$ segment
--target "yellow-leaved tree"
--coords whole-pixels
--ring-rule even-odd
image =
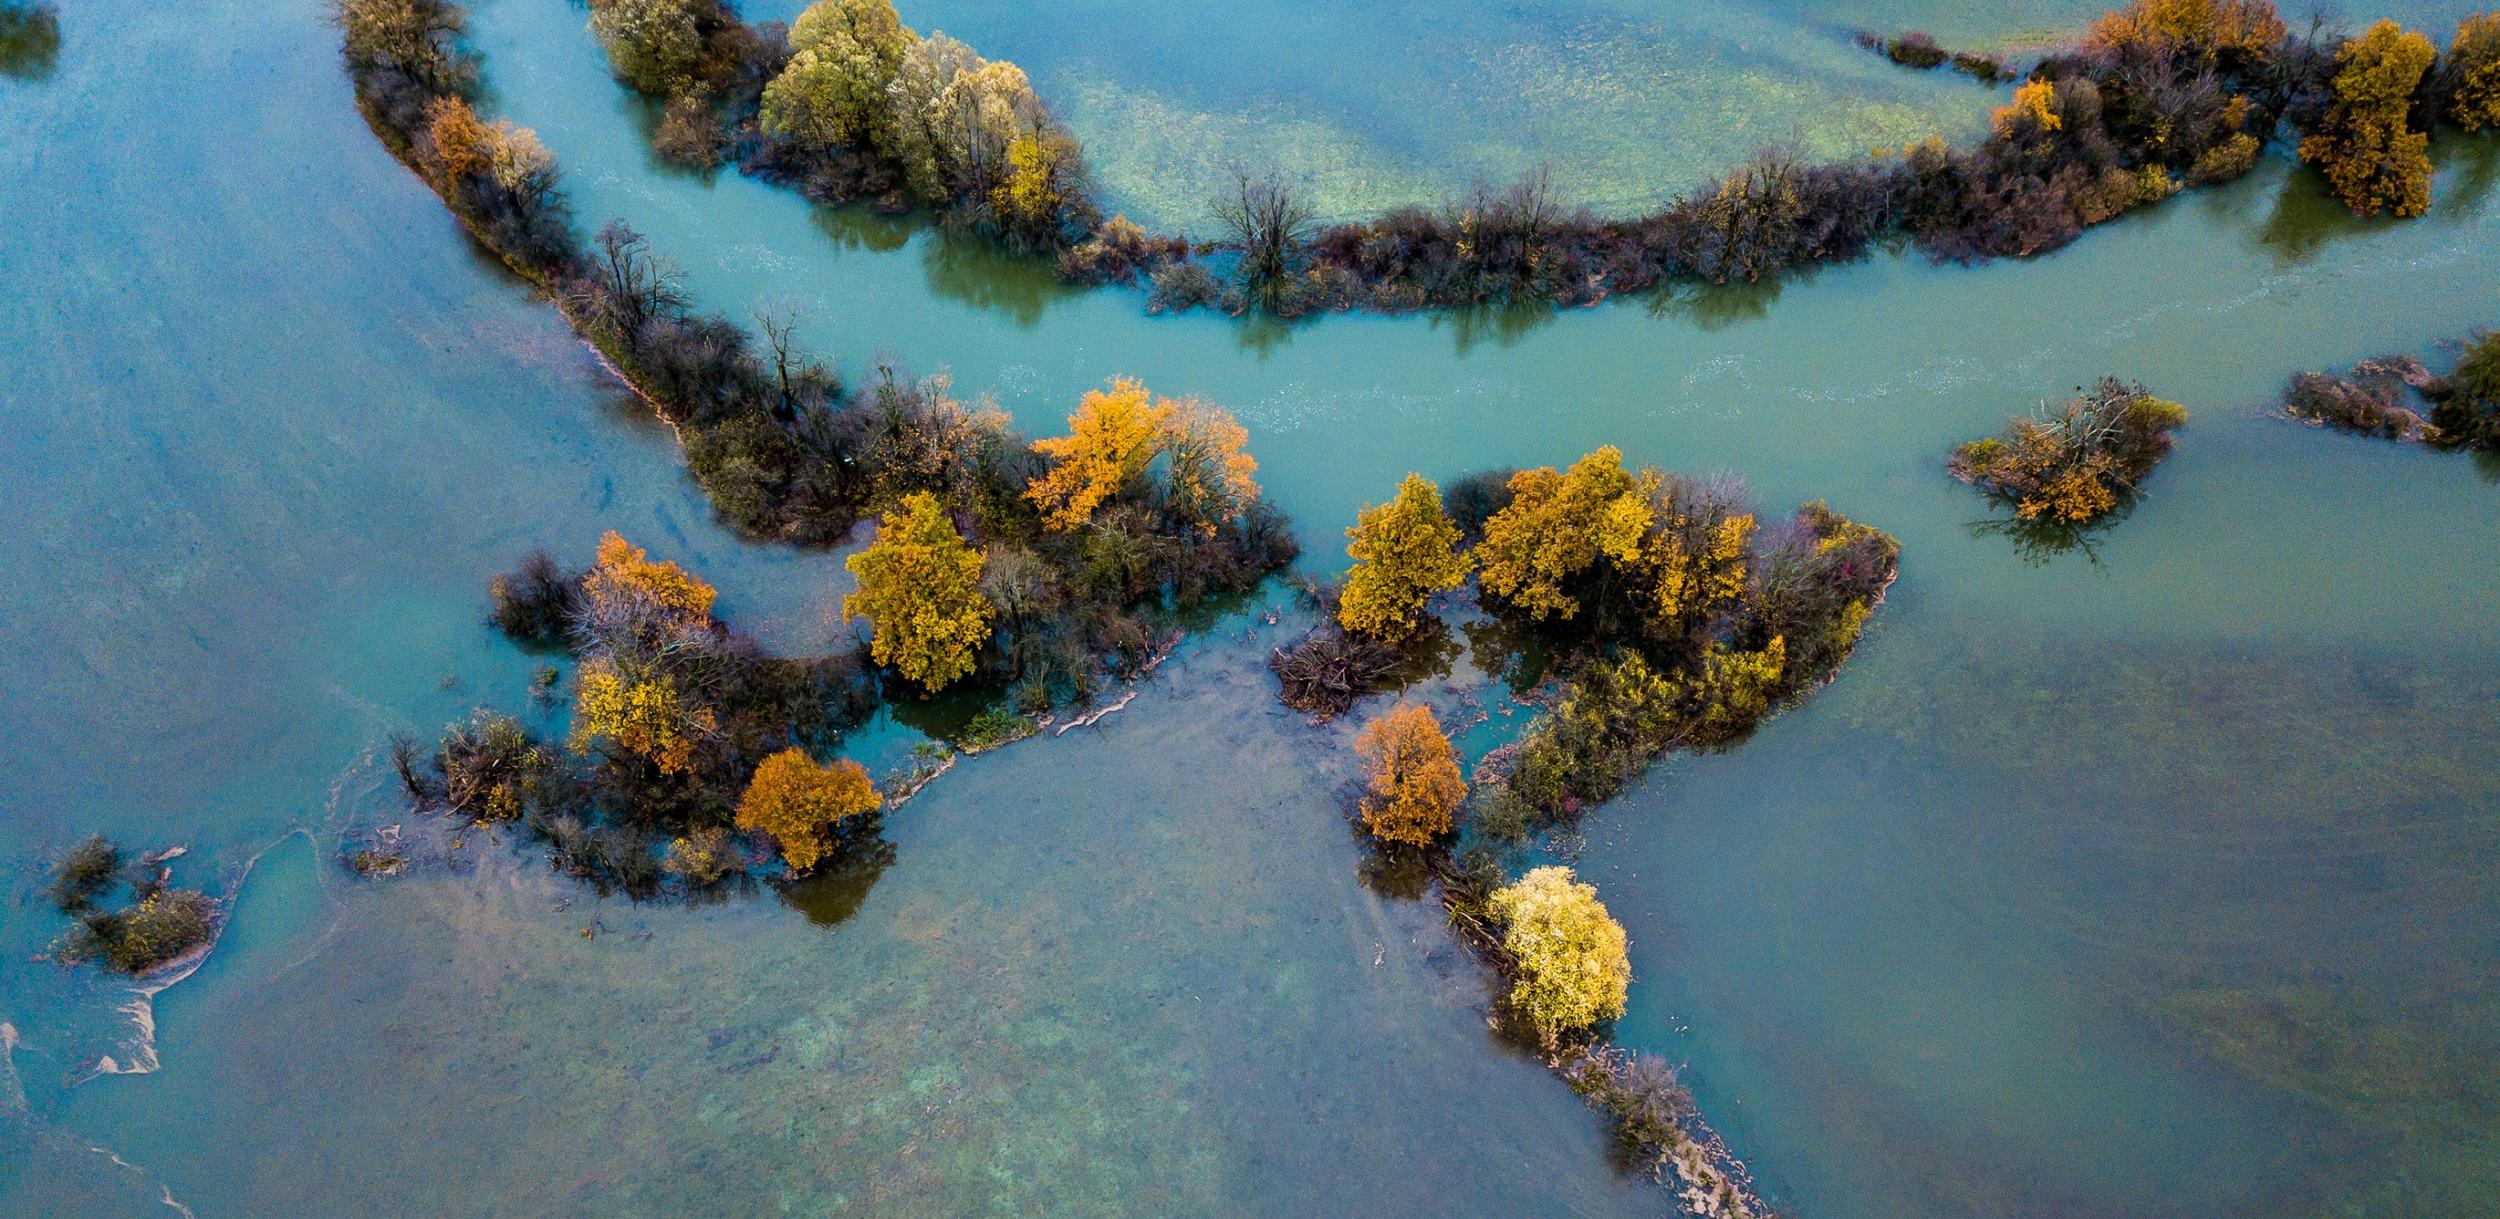
[[[1423,607],[1433,594],[1460,586],[1470,569],[1471,559],[1459,550],[1460,531],[1443,507],[1438,487],[1417,473],[1408,474],[1389,503],[1362,508],[1355,526],[1348,530],[1348,553],[1355,561],[1341,595],[1337,619],[1344,629],[1386,639],[1405,638],[1420,626]]]
[[[1597,898],[1594,886],[1577,883],[1569,867],[1549,866],[1532,870],[1517,882],[1493,893],[1490,904],[1495,917],[1504,925],[1502,945],[1514,961],[1517,973],[1508,999],[1513,1009],[1529,1022],[1550,1047],[1564,1035],[1622,1014],[1631,976],[1625,932]]]
[[[1174,404],[1156,401],[1139,379],[1116,376],[1106,389],[1087,392],[1069,419],[1070,435],[1036,440],[1032,448],[1052,460],[1050,470],[1030,483],[1025,494],[1044,514],[1045,525],[1052,530],[1074,530],[1089,521],[1095,509],[1142,477],[1165,435]]]
[[[1368,768],[1369,785],[1360,807],[1368,830],[1381,841],[1426,846],[1452,831],[1455,811],[1467,793],[1455,751],[1430,707],[1401,704],[1369,722],[1357,737],[1356,748]]]
[[[2246,62],[2271,53],[2286,35],[2286,28],[2271,0],[2136,0],[2130,5],[2104,14],[2093,23],[2086,39],[2087,50],[2164,61],[2190,56],[2210,61],[2225,58]]]
[[[587,663],[581,673],[571,744],[579,752],[607,742],[626,755],[643,759],[665,774],[675,775],[690,772],[693,750],[718,727],[713,710],[690,703],[667,673],[632,674],[621,670],[613,661],[602,658]]]
[[[2428,134],[2408,127],[2413,97],[2437,55],[2428,38],[2383,19],[2362,34],[2346,42],[2338,54],[2338,70],[2331,84],[2333,101],[2316,132],[2301,140],[2299,155],[2326,175],[2340,200],[2359,215],[2370,216],[2386,210],[2401,218],[2424,215],[2430,203]]]
[[[978,650],[989,639],[995,608],[981,590],[982,558],[945,515],[934,496],[919,491],[904,498],[900,508],[883,514],[876,541],[845,563],[858,580],[858,591],[845,598],[842,609],[845,621],[865,614],[873,624],[872,658],[932,692],[972,672]]]
[[[1644,609],[1658,634],[1671,633],[1707,619],[1716,611],[1737,601],[1746,587],[1748,546],[1757,528],[1752,514],[1731,509],[1722,497],[1680,496],[1642,541],[1639,555],[1633,566],[1648,589]]]
[[[863,767],[847,758],[820,766],[802,749],[790,748],[766,757],[757,767],[739,803],[735,819],[738,829],[770,835],[792,872],[803,873],[813,868],[831,850],[843,821],[879,809],[882,800]]]
[[[2446,70],[2453,81],[2447,109],[2448,118],[2470,134],[2490,128],[2500,128],[2500,12],[2482,12],[2466,16],[2460,22],[2448,51]]]
[[[1167,496],[1172,512],[1212,536],[1217,527],[1240,516],[1261,494],[1253,476],[1258,464],[1246,451],[1248,434],[1229,412],[1193,396],[1158,403],[1162,424],[1154,445],[1168,457]]]
[[[1659,478],[1647,470],[1636,476],[1623,470],[1620,450],[1609,444],[1585,456],[1564,473],[1547,466],[1518,472],[1509,482],[1513,501],[1486,521],[1484,540],[1474,549],[1483,589],[1535,619],[1576,616],[1581,604],[1564,586],[1603,556],[1623,563],[1636,560],[1653,518],[1650,500],[1658,488]]]

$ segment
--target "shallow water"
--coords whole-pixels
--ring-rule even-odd
[[[585,368],[554,316],[467,251],[438,205],[373,143],[332,68],[333,38],[311,4],[79,5],[52,75],[32,88],[0,81],[0,464],[20,507],[0,539],[0,1014],[16,1030],[23,1110],[0,1113],[0,1211],[156,1212],[166,1192],[198,1212],[1655,1211],[1604,1167],[1602,1139],[1555,1082],[1485,1037],[1479,983],[1424,910],[1363,889],[1340,816],[1343,745],[1274,711],[1258,660],[1275,630],[1238,617],[1098,728],[961,764],[890,821],[898,862],[799,909],[755,896],[697,910],[604,903],[546,876],[525,853],[473,841],[472,863],[387,883],[350,881],[329,861],[340,826],[388,811],[371,752],[395,728],[425,731],[479,700],[514,705],[534,664],[479,623],[482,584],[532,544],[579,555],[603,527],[694,565],[723,588],[728,612],[797,649],[828,635],[839,568],[724,537],[664,436]],[[1052,428],[1080,390],[1117,371],[1231,405],[1320,571],[1341,563],[1332,539],[1404,471],[1562,460],[1598,443],[1680,469],[1743,473],[1768,505],[1813,497],[1897,533],[1905,574],[1842,678],[1733,753],[1668,766],[1589,824],[1582,862],[1631,931],[1639,982],[1619,1034],[1691,1064],[1704,1105],[1777,1200],[1803,1215],[2473,1213],[2499,1189],[2500,484],[2472,462],[2297,428],[2261,413],[2286,374],[2386,350],[2418,350],[2491,314],[2500,235],[2491,145],[2447,144],[2434,215],[2406,226],[2339,217],[2313,182],[2275,164],[2030,264],[1942,269],[1884,257],[1777,288],[1630,301],[1561,315],[1332,319],[1290,328],[1146,316],[1122,293],[1074,293],[908,226],[815,211],[785,192],[654,171],[574,9],[551,0],[491,0],[474,8],[500,110],[536,127],[569,168],[583,220],[622,215],[677,261],[706,305],[812,302],[809,338],[851,363],[880,350],[998,396],[1022,425]],[[1019,28],[1014,10],[905,12],[1033,68],[1046,88],[1169,94],[1259,137],[1300,101],[1419,182],[1461,180],[1500,159],[1499,138],[1405,133],[1388,114],[1449,64],[1605,14],[1601,5],[1434,30],[1434,51],[1347,86],[1346,48],[1394,51],[1418,20],[1372,11],[1283,74],[1152,69],[1232,60],[1193,33],[1203,14],[1119,9],[1136,39]],[[2027,562],[1940,470],[1941,453],[2104,371],[2126,372],[2196,411],[2178,453],[2096,553]],[[89,830],[187,844],[185,877],[243,883],[238,927],[207,966],[157,1001],[159,1072],[63,1087],[101,1053],[128,1058],[118,988],[28,962],[57,927],[35,894],[39,857]],[[1682,62],[1729,56],[1708,30],[1838,24],[2008,38],[2071,14],[2008,11],[1960,30],[1906,9],[1840,19],[1775,8],[1625,19],[1655,24]],[[1855,75],[1854,49],[1749,63],[1806,96]],[[1650,127],[1641,182],[1716,162],[1693,126]],[[1534,113],[1489,116],[1502,138],[1610,159]],[[1989,95],[1936,77],[1940,123],[1977,123]]]

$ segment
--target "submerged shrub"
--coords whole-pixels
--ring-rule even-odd
[[[707,826],[671,841],[662,860],[662,869],[698,889],[716,884],[741,866],[743,860],[734,840],[728,831],[718,826]]]
[[[1597,898],[1594,886],[1577,883],[1569,867],[1552,866],[1533,869],[1515,883],[1492,894],[1490,910],[1503,927],[1501,944],[1516,969],[1508,1003],[1550,1047],[1567,1035],[1621,1015],[1631,976],[1625,932]]]
[[[150,972],[208,945],[223,915],[219,903],[201,893],[165,885],[158,874],[133,872],[127,878],[131,900],[115,910],[99,909],[97,901],[113,884],[124,857],[117,846],[98,835],[76,845],[56,864],[50,893],[61,912],[77,916],[77,924],[54,945],[54,956],[67,963],[94,963],[134,976]],[[156,856],[140,861],[152,868]]]
[[[1360,804],[1365,826],[1381,842],[1428,846],[1452,831],[1454,812],[1467,794],[1455,751],[1430,707],[1411,704],[1394,707],[1364,726],[1355,745],[1368,770],[1368,788]]]
[[[2430,421],[2437,427],[2441,445],[2500,451],[2500,332],[2480,332],[2471,339],[2456,369],[2434,387],[2438,397]]]
[[[514,571],[495,575],[490,586],[493,622],[509,637],[523,642],[552,643],[561,640],[577,608],[578,584],[564,574],[545,549],[534,549],[525,555]]]
[[[1288,707],[1326,719],[1343,713],[1359,699],[1379,689],[1396,667],[1397,655],[1387,644],[1368,636],[1352,634],[1330,622],[1314,628],[1293,646],[1273,651],[1269,665],[1281,681],[1281,699]]]
[[[96,898],[112,886],[123,862],[119,847],[101,835],[94,835],[71,847],[55,865],[50,895],[57,909],[66,914],[77,914],[92,907]]]
[[[2419,439],[2425,422],[2420,414],[2399,404],[2404,385],[2397,377],[2361,375],[2351,379],[2323,373],[2301,373],[2292,378],[2284,398],[2284,411],[2292,417],[2366,435],[2397,439]]]
[[[1931,36],[1922,32],[1912,31],[1891,39],[1885,46],[1885,55],[1895,63],[1921,70],[1932,69],[1944,63],[1949,56]]]
[[[842,837],[847,822],[881,808],[882,800],[859,763],[844,759],[820,766],[803,750],[791,748],[769,756],[758,765],[738,806],[735,822],[740,829],[769,835],[793,873],[806,873],[832,852]]]
[[[1957,449],[1948,465],[1953,476],[2014,503],[2019,519],[2078,524],[2102,516],[2118,506],[2171,448],[2171,431],[2185,423],[2188,414],[2178,404],[2153,398],[2137,385],[2106,377],[2095,388],[2035,417],[2015,420],[2004,437],[1972,441]]]

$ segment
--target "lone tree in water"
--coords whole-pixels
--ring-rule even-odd
[[[829,853],[838,840],[844,821],[878,810],[882,801],[862,766],[845,758],[820,767],[803,750],[792,748],[766,757],[757,767],[739,804],[735,822],[739,829],[771,836],[793,873],[809,871]]]
[[[1236,271],[1246,297],[1253,304],[1272,313],[1280,311],[1292,298],[1292,264],[1295,252],[1304,244],[1314,217],[1313,209],[1283,180],[1273,175],[1256,178],[1237,166],[1232,191],[1216,200],[1216,219],[1242,250]]]
[[[1550,1047],[1564,1035],[1619,1016],[1624,1009],[1631,975],[1625,931],[1597,898],[1594,886],[1577,883],[1569,867],[1550,866],[1533,869],[1517,882],[1494,893],[1490,901],[1493,913],[1504,924],[1503,947],[1515,963],[1516,977],[1508,1000]]]
[[[1367,829],[1382,842],[1427,846],[1452,831],[1454,813],[1467,791],[1459,771],[1457,756],[1430,707],[1402,704],[1368,723],[1357,738],[1357,749],[1369,769],[1369,788],[1360,804]]]
[[[976,653],[989,638],[995,607],[980,590],[982,557],[957,530],[931,494],[918,491],[904,498],[900,509],[884,513],[876,541],[845,564],[858,580],[859,590],[845,599],[842,610],[845,621],[864,613],[874,624],[871,652],[875,661],[933,692],[974,671]]]
[[[1405,638],[1420,626],[1423,607],[1433,594],[1460,586],[1472,563],[1459,549],[1461,532],[1443,508],[1439,488],[1419,474],[1409,473],[1391,503],[1364,507],[1349,535],[1348,553],[1356,562],[1347,579],[1338,610],[1338,621],[1344,629],[1386,639]]]
[[[2413,99],[2437,54],[2428,39],[2384,19],[2343,46],[2331,87],[2334,100],[2316,132],[2302,141],[2299,155],[2329,177],[2339,199],[2357,214],[2371,217],[2384,209],[2402,218],[2426,214],[2430,200],[2426,132],[2413,131],[2408,124]]]

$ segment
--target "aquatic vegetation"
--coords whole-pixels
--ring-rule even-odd
[[[1350,632],[1332,622],[1315,628],[1291,646],[1277,649],[1270,657],[1270,669],[1280,678],[1279,699],[1289,707],[1325,720],[1346,712],[1356,701],[1379,690],[1399,665],[1399,651],[1374,636]]]
[[[1402,704],[1369,721],[1357,737],[1356,749],[1368,769],[1367,789],[1361,801],[1362,818],[1368,831],[1381,842],[1426,847],[1452,832],[1455,812],[1467,794],[1455,751],[1431,708],[1418,704]]]
[[[1341,592],[1335,620],[1347,631],[1392,640],[1407,637],[1420,628],[1425,607],[1432,595],[1462,586],[1474,560],[1461,550],[1461,531],[1443,507],[1440,489],[1419,474],[1409,473],[1389,503],[1364,506],[1350,530],[1347,552],[1355,560]]]
[[[859,763],[843,758],[820,766],[803,749],[790,748],[769,756],[758,764],[738,805],[735,822],[738,829],[769,835],[794,875],[813,869],[843,836],[843,827],[879,809],[884,802]]]
[[[2400,217],[2423,215],[2430,207],[2428,133],[2410,128],[2413,99],[2437,57],[2429,39],[2384,19],[2345,44],[2337,56],[2338,69],[2331,84],[2332,102],[2315,132],[2300,142],[2301,159],[2318,167],[2333,184],[2339,198],[2358,215],[2370,216],[2386,210]]]
[[[2035,416],[2013,420],[2005,437],[1974,440],[1956,449],[1948,465],[1952,475],[2014,505],[2018,518],[2077,526],[2103,516],[2134,495],[2140,482],[2171,449],[2171,431],[2185,423],[2188,415],[2178,404],[2151,397],[2141,386],[2106,377],[2097,386]]]
[[[1502,930],[1501,945],[1516,971],[1506,1002],[1551,1047],[1567,1033],[1582,1031],[1622,1014],[1631,977],[1624,930],[1597,898],[1594,886],[1577,882],[1569,867],[1549,866],[1531,870],[1518,881],[1493,892],[1487,906]]]
[[[94,963],[131,976],[144,975],[192,955],[212,942],[225,916],[222,905],[205,894],[172,886],[165,861],[182,852],[178,850],[142,856],[125,868],[119,847],[98,835],[77,843],[56,862],[50,889],[56,908],[77,920],[77,925],[54,944],[53,956],[68,964]],[[128,902],[106,910],[100,901],[118,880],[128,889]]]
[[[2305,372],[2292,377],[2282,404],[2286,416],[2364,435],[2426,443],[2438,448],[2500,451],[2500,336],[2480,330],[2463,341],[2457,366],[2446,376],[2431,373],[2419,360],[2403,355],[2384,356],[2354,364],[2347,375]]]

